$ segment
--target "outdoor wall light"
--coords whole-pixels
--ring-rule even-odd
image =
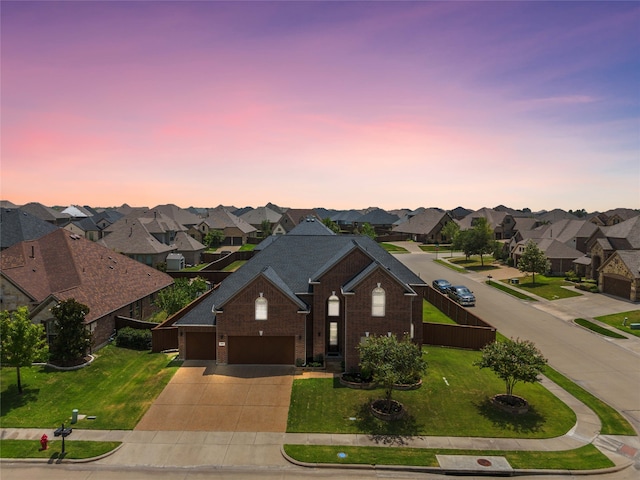
[[[392,336],[392,332],[390,330],[388,333],[388,337],[391,337]]]
[[[263,332],[264,331],[260,330],[259,333],[259,334],[262,338],[263,335]]]
[[[370,333],[371,332],[366,331],[368,332],[365,332],[365,336],[368,338]]]

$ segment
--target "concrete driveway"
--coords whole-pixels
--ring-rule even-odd
[[[233,432],[286,432],[286,427],[294,370],[292,366],[268,366],[246,365],[216,366],[214,362],[196,361],[186,361],[155,401],[135,429],[142,431],[210,431]]]

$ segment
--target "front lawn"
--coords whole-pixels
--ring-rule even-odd
[[[514,393],[527,399],[531,405],[530,412],[524,415],[514,416],[496,410],[489,402],[490,397],[505,391],[504,383],[488,370],[481,370],[471,364],[481,356],[479,352],[429,346],[424,349],[429,366],[421,388],[411,391],[394,391],[393,398],[403,403],[409,414],[401,420],[387,423],[376,419],[370,414],[368,406],[371,400],[383,397],[383,390],[357,390],[342,386],[337,378],[304,379],[294,381],[288,420],[288,432],[355,433],[379,435],[409,435],[464,436],[507,438],[548,438],[561,435],[572,429],[576,419],[574,412],[539,384],[517,384]]]
[[[176,371],[180,363],[165,354],[155,354],[120,348],[110,345],[97,352],[95,361],[87,367],[72,371],[60,371],[42,366],[22,367],[21,374],[24,393],[18,395],[16,383],[16,369],[7,367],[0,369],[1,394],[0,419],[3,428],[27,428],[31,427],[46,428],[58,428],[63,422],[68,424],[73,410],[78,409],[80,415],[93,416],[97,418],[79,420],[75,427],[86,429],[133,429]]]
[[[387,252],[392,253],[409,253],[409,251],[405,248],[394,244],[382,242],[380,244]]]
[[[549,300],[553,300],[578,296],[583,295],[574,289],[563,288],[569,286],[574,287],[572,283],[567,281],[562,277],[549,277],[539,274],[535,274],[535,283],[532,282],[533,276],[528,275],[519,278],[518,288],[522,289],[536,295]],[[502,280],[506,283],[510,280]]]
[[[631,335],[640,336],[640,330],[632,330],[629,325],[632,323],[640,323],[640,310],[636,310],[632,311],[624,312],[594,318],[598,320]],[[625,318],[628,320],[625,322]],[[626,325],[622,324],[626,323]]]
[[[451,324],[455,324],[457,323],[437,308],[426,300],[423,300],[423,306],[422,315],[423,322],[436,323]]]
[[[450,258],[448,261],[460,267],[468,270],[477,271],[485,271],[498,269],[499,267],[491,263],[495,261],[493,255],[482,255],[482,262],[480,256],[471,256],[467,259],[466,257],[458,257]]]

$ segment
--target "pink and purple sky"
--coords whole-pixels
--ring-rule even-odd
[[[143,1],[15,2],[1,1],[1,198],[20,205],[34,200],[46,205],[145,206],[174,203],[182,207],[260,206],[270,202],[287,207],[348,209],[375,206],[387,209],[429,207],[478,209],[502,204],[515,208],[603,211],[616,207],[640,208],[640,4],[636,2],[290,2]]]

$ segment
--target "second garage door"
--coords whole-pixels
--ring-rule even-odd
[[[295,362],[295,337],[291,336],[271,337],[273,336],[231,336],[229,339],[229,351],[228,360],[229,364],[259,364],[272,365],[276,364],[293,365]]]

